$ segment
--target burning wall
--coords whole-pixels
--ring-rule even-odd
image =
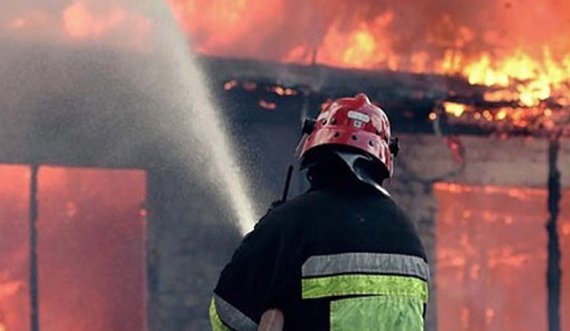
[[[142,171],[79,169],[40,167],[38,195],[39,201],[38,240],[40,330],[146,330],[146,296],[145,197],[145,176]],[[0,229],[3,235],[0,244],[0,328],[4,331],[25,331],[30,329],[29,236],[30,168],[25,166],[0,166],[0,205]]]
[[[544,225],[548,216],[546,210],[547,193],[545,189],[489,186],[474,186],[450,183],[439,183],[434,187],[439,204],[437,220],[437,251],[438,267],[437,280],[440,287],[438,307],[438,326],[441,331],[527,330],[531,331],[548,329],[546,310],[547,296],[546,282],[547,254],[547,235]],[[561,312],[567,311],[570,305],[570,276],[567,271],[570,267],[570,189],[563,192],[559,230],[561,238],[562,262],[562,275]],[[562,330],[570,329],[570,319],[562,313]]]
[[[27,292],[28,286],[27,281],[29,277],[26,261],[28,260],[28,247],[27,242],[29,236],[27,222],[29,198],[29,178],[30,172],[29,168],[18,166],[0,166],[0,210],[1,214],[0,223],[0,233],[2,233],[0,266],[0,331],[22,331],[29,330],[29,319],[30,313]]]
[[[533,322],[513,309],[498,317],[498,310],[491,311],[486,309],[509,309],[520,303],[511,302],[509,306],[501,304],[515,297],[524,302],[535,299],[540,302],[545,302],[546,281],[546,267],[542,267],[546,254],[546,199],[541,201],[548,176],[547,157],[548,143],[540,139],[522,138],[503,139],[461,136],[465,150],[465,163],[462,171],[457,171],[459,166],[453,159],[452,153],[441,139],[435,136],[419,135],[404,135],[401,142],[403,147],[396,164],[397,173],[390,186],[391,192],[416,223],[427,249],[434,281],[428,308],[428,330],[457,330],[465,320],[473,322],[462,330],[478,330],[483,327],[493,330],[503,330],[500,325],[513,325],[522,321]],[[512,275],[509,269],[530,270],[523,277],[536,278],[536,288],[525,283],[522,290],[512,288],[521,285],[522,278],[509,280]],[[510,265],[510,258],[527,252],[539,257],[536,264],[531,263],[531,257],[517,267]],[[569,145],[563,143],[558,166],[565,170],[570,164]],[[568,209],[565,196],[561,219],[561,234],[568,229]],[[534,316],[534,323],[545,323],[547,308],[545,303]],[[494,260],[498,263],[483,276],[484,264]],[[499,290],[493,292],[493,283],[487,283],[488,278],[505,285]],[[570,187],[570,179],[564,175],[561,184],[566,193]],[[529,210],[537,217],[518,216],[518,210]],[[511,289],[515,292],[499,298],[494,294]],[[455,261],[465,261],[465,269],[449,264]],[[448,253],[461,252],[457,259],[449,259]],[[568,253],[563,253],[563,265],[568,263]],[[563,238],[563,249],[567,251],[568,240]],[[519,236],[529,235],[525,242],[518,240]],[[493,235],[508,231],[498,240]],[[511,216],[513,221],[511,225],[503,223]],[[488,318],[499,324],[486,324]],[[472,213],[464,215],[462,206]],[[491,293],[486,299],[481,297],[483,293]],[[436,316],[443,324],[437,325]],[[445,181],[447,185],[436,184]],[[483,235],[488,231],[492,232],[487,236]],[[488,187],[489,194],[484,193]],[[437,309],[453,309],[443,311]]]

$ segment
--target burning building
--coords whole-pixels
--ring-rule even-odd
[[[427,320],[428,330],[545,330],[556,322],[556,306],[561,313],[570,309],[570,193],[570,145],[570,5],[561,2],[467,1],[362,1],[358,6],[346,1],[234,1],[170,0],[169,5],[192,48],[197,52],[204,75],[192,71],[211,91],[219,106],[215,109],[194,102],[205,97],[178,72],[195,69],[179,59],[187,56],[172,39],[166,16],[157,18],[152,2],[77,0],[45,5],[0,1],[0,67],[0,195],[0,331],[47,330],[206,330],[207,303],[219,269],[239,240],[240,218],[259,217],[263,208],[279,196],[287,166],[292,160],[302,118],[314,115],[320,104],[330,98],[365,92],[386,110],[403,145],[389,189],[417,224],[431,261],[433,284]],[[229,150],[240,160],[211,158],[203,150],[227,150],[206,144],[220,138],[198,128],[213,120],[202,113],[213,113],[217,130],[227,132]],[[243,178],[258,211],[249,213],[246,201],[235,201],[236,189],[219,192]],[[293,180],[292,193],[300,193],[306,186],[301,174]],[[244,176],[215,179],[235,168],[239,163]],[[570,330],[570,318],[562,313],[559,330]]]

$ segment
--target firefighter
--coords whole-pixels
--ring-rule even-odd
[[[398,150],[397,140],[391,137],[390,123],[385,113],[362,93],[352,98],[341,98],[324,105],[317,119],[305,127],[306,137],[300,152],[301,169],[307,169],[307,177],[311,185],[307,192],[270,210],[245,238],[221,274],[210,305],[210,319],[213,330],[256,331],[262,325],[273,325],[263,330],[349,330],[416,331],[423,330],[426,303],[428,298],[429,272],[425,252],[412,223],[390,197],[382,183],[393,174],[393,159]]]

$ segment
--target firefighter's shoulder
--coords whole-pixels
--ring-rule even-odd
[[[279,200],[272,202],[265,215],[256,223],[255,228],[257,228],[262,225],[269,224],[273,226],[281,226],[286,225],[283,223],[289,223],[293,222],[297,219],[295,216],[302,213],[308,209],[307,202],[312,194],[308,192],[287,201]]]

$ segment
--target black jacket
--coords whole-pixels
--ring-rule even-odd
[[[213,329],[230,330],[255,330],[263,311],[277,307],[285,313],[285,330],[329,330],[331,326],[332,302],[342,299],[358,297],[381,296],[399,291],[406,291],[406,287],[399,290],[381,290],[394,279],[419,280],[426,297],[422,300],[421,313],[423,315],[427,298],[427,265],[424,250],[412,223],[390,198],[365,185],[347,184],[321,187],[310,191],[269,211],[245,238],[222,273],[215,289],[211,313]],[[333,279],[343,275],[359,275],[359,281],[369,282],[367,277],[374,276],[380,283],[372,288],[372,292],[366,293],[361,289],[347,290],[345,283],[340,284]],[[414,263],[415,267],[403,269],[397,266],[377,268],[379,264],[397,264],[400,258]],[[320,273],[332,281],[314,289],[314,279],[320,277]],[[330,295],[316,292],[331,291]],[[355,268],[355,264],[366,264]],[[372,324],[369,330],[376,330]],[[346,260],[356,258],[355,262]],[[417,326],[420,321],[413,321]],[[419,268],[423,271],[414,271]]]

